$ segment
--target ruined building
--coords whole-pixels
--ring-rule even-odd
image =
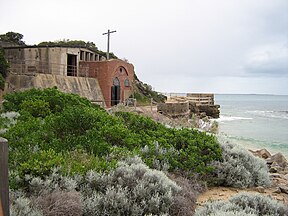
[[[126,100],[133,93],[132,85],[134,74],[134,65],[118,59],[112,59],[108,60],[98,52],[88,48],[83,47],[61,46],[24,46],[22,47],[5,47],[4,49],[6,58],[9,62],[10,66],[10,73],[6,80],[5,92],[24,90],[30,88],[46,88],[55,86],[60,90],[66,92],[75,93],[108,107],[115,105]]]

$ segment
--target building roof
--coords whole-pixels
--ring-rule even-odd
[[[103,52],[99,50],[96,51],[96,50],[89,48],[88,48],[84,46],[80,46],[64,45],[39,45],[41,46],[37,45],[26,45],[22,46],[4,46],[3,49],[17,49],[34,48],[73,48],[86,49],[92,52],[99,54],[100,56],[104,56],[107,55]]]

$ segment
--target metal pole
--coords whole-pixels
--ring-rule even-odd
[[[0,190],[0,196],[1,200],[0,205],[0,215],[7,216],[9,216],[9,194],[8,175],[8,143],[6,139],[0,137],[0,182],[1,187]]]
[[[110,31],[108,28],[108,32],[102,34],[102,35],[106,35],[106,33],[108,37],[107,42],[107,51],[106,56],[107,60],[109,60],[109,56],[110,42],[110,35],[111,33],[115,33],[117,31]]]
[[[107,37],[108,35],[107,44],[107,52],[106,55],[108,61],[109,59],[109,54],[110,40],[110,31],[108,28],[108,33]]]

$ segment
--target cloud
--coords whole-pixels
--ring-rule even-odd
[[[248,55],[248,59],[246,65],[245,64],[245,69],[248,74],[248,75],[261,76],[288,76],[288,43],[283,43],[279,44],[271,44],[262,46],[255,49]]]

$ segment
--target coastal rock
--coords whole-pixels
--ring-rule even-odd
[[[270,166],[269,172],[272,173],[278,173],[283,170],[283,166],[282,168],[277,162],[273,162]]]
[[[267,164],[271,166],[271,167],[275,167],[276,169],[280,167],[283,171],[287,166],[288,168],[288,162],[284,156],[280,153],[277,153],[266,159]]]
[[[281,192],[280,188],[278,186],[275,191],[272,192],[275,193],[280,194]]]
[[[282,193],[284,193],[288,194],[288,186],[284,185],[279,185],[279,188]]]
[[[259,186],[255,189],[260,193],[265,193],[265,191],[264,187],[260,186]]]
[[[255,156],[265,159],[270,158],[272,156],[268,150],[264,149],[259,149],[261,150],[257,150],[252,152]]]

